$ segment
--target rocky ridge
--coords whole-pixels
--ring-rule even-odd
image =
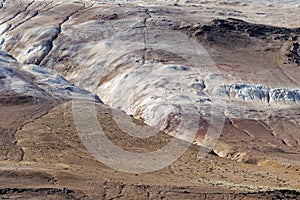
[[[101,102],[99,98],[90,92],[75,86],[69,82],[55,71],[46,69],[33,64],[27,65],[23,65],[18,63],[13,57],[8,54],[1,52],[1,64],[0,68],[1,74],[1,83],[2,87],[0,91],[0,95],[8,96],[11,94],[22,95],[38,99],[38,98],[53,99],[57,100],[77,98],[95,99],[100,102]]]

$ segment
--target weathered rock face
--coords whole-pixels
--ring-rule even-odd
[[[90,92],[75,86],[69,82],[56,72],[51,70],[46,69],[32,64],[30,65],[21,65],[10,56],[8,54],[2,53],[2,58],[0,62],[1,84],[0,95],[7,96],[12,95],[23,96],[27,96],[33,99],[38,99],[61,100],[65,99],[78,98],[95,99],[100,102],[99,98]]]
[[[278,106],[291,105],[296,107],[300,102],[300,90],[297,89],[281,88],[272,89],[268,87],[262,85],[244,84],[234,84],[230,85],[222,85],[215,89],[215,94],[220,98],[228,98],[233,99],[239,101],[243,101],[253,103],[259,103],[271,106],[278,105]]]
[[[0,105],[3,118],[0,122],[1,149],[0,160],[5,168],[8,162],[21,162],[21,170],[35,169],[27,175],[17,172],[16,176],[26,183],[29,176],[37,177],[37,183],[43,183],[43,187],[39,190],[33,188],[42,186],[33,185],[25,190],[13,189],[9,185],[2,193],[9,196],[19,191],[25,195],[35,194],[39,196],[45,190],[52,198],[82,198],[86,195],[76,191],[81,189],[95,199],[118,196],[133,198],[130,193],[141,191],[146,198],[174,197],[173,192],[183,198],[203,198],[196,190],[200,187],[215,187],[224,189],[253,191],[282,189],[299,190],[299,157],[300,129],[299,108],[300,99],[299,82],[299,20],[292,15],[297,10],[290,7],[259,7],[257,12],[253,14],[254,3],[208,1],[196,4],[179,2],[167,4],[156,2],[123,4],[95,1],[71,1],[65,2],[51,1],[4,1],[0,7]],[[124,124],[136,123],[145,132],[151,129],[139,121],[147,123],[181,139],[186,139],[184,131],[195,134],[194,143],[213,149],[216,155],[250,164],[238,163],[210,155],[202,161],[196,161],[198,146],[193,146],[183,158],[168,169],[148,174],[143,177],[114,172],[96,161],[86,152],[76,133],[69,104],[57,105],[73,98],[88,99],[120,109],[140,120],[136,121],[116,111]],[[99,119],[104,125],[104,131],[114,143],[134,151],[152,151],[162,146],[170,137],[162,133],[148,141],[128,137],[115,123],[112,111],[99,103]],[[298,197],[298,192],[277,191],[267,197],[278,195]],[[156,183],[157,177],[166,178],[162,185],[169,185],[166,189]],[[175,185],[188,185],[188,192],[183,192]],[[67,185],[71,190],[54,189],[57,183],[59,188]],[[84,188],[78,178],[78,172],[82,173]],[[206,142],[212,139],[219,139],[216,145]],[[9,182],[10,176],[3,172],[2,177]],[[206,134],[211,128],[218,136]],[[265,194],[254,193],[251,197],[258,198]],[[292,16],[285,20],[287,9]],[[49,174],[44,174],[43,168],[49,169]],[[189,124],[185,123],[184,119],[189,119]],[[95,194],[101,190],[103,195]],[[282,24],[287,20],[291,24]],[[34,175],[36,169],[40,175]],[[232,198],[241,198],[233,194]]]
[[[203,15],[189,7],[182,8],[178,5],[158,7],[144,4],[132,5],[126,4],[118,5],[92,4],[88,2],[71,2],[67,4],[46,4],[39,2],[19,5],[17,9],[11,9],[15,4],[6,3],[1,12],[6,16],[2,24],[2,49],[11,54],[21,63],[26,64],[23,68],[36,77],[36,82],[42,86],[45,82],[44,90],[52,91],[53,95],[71,95],[72,91],[86,95],[86,92],[69,84],[64,78],[47,69],[55,70],[65,76],[67,80],[99,95],[104,102],[115,108],[121,109],[150,125],[158,127],[173,135],[177,135],[176,128],[182,125],[181,115],[198,119],[193,122],[194,127],[202,126],[208,128],[213,116],[217,115],[224,119],[232,117],[242,118],[246,120],[265,120],[271,115],[282,110],[298,107],[299,101],[298,78],[296,69],[284,57],[296,40],[300,30],[296,28],[283,28],[267,25],[254,24],[235,19],[214,19],[214,14],[209,18],[202,19]],[[250,6],[235,4],[235,10],[241,10],[252,22],[256,17],[249,13]],[[216,9],[229,11],[228,5],[211,3]],[[200,144],[205,134],[200,128],[196,142]],[[246,109],[258,111],[244,115]],[[208,13],[208,7],[196,7]],[[295,53],[296,49],[292,48],[291,52]],[[223,17],[233,16],[229,14]],[[269,79],[265,78],[268,73]]]
[[[299,67],[300,65],[300,47],[299,42],[294,42],[292,46],[289,53],[285,55],[288,57],[289,61],[292,61],[298,64]],[[294,39],[296,39],[295,37]]]

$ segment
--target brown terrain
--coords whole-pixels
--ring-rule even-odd
[[[288,11],[274,6],[258,6],[256,14],[252,12],[254,4],[206,2],[174,3],[118,3],[91,1],[7,1],[0,2],[0,184],[0,199],[193,199],[300,199],[300,47],[300,22],[296,15],[297,8],[289,10],[289,18],[284,14]],[[148,152],[160,149],[175,138],[171,136],[179,125],[174,107],[169,113],[166,106],[172,100],[164,99],[163,103],[148,101],[149,95],[160,95],[160,88],[169,89],[160,82],[153,86],[152,82],[158,77],[145,76],[141,79],[135,72],[150,64],[157,66],[183,66],[177,73],[195,68],[199,71],[200,88],[195,89],[201,96],[189,96],[193,105],[199,104],[200,118],[197,122],[197,134],[187,151],[174,162],[165,168],[145,173],[130,173],[110,168],[95,158],[82,141],[75,123],[72,99],[80,99],[87,104],[95,104],[97,118],[104,133],[114,145],[131,152]],[[224,116],[224,125],[216,143],[204,158],[199,158],[199,151],[204,149],[201,145],[210,126],[210,116],[209,109]],[[194,64],[193,55],[189,55],[190,43],[176,36],[187,37],[204,48],[210,57],[209,61]],[[129,131],[142,133],[150,130],[158,134],[147,138],[140,138],[129,135],[116,122],[116,115],[119,122],[128,126]],[[180,83],[193,75],[182,73],[181,78],[169,78],[168,82]],[[155,48],[159,43],[173,46],[174,49]],[[136,84],[127,84],[126,77],[139,80]],[[214,99],[222,99],[227,105],[223,109]],[[177,139],[179,147],[189,142]],[[166,113],[167,118],[162,118],[160,113]],[[222,88],[216,79],[221,80]],[[189,86],[179,87],[188,90]]]

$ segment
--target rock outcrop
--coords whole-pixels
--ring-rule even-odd
[[[0,94],[4,96],[15,95],[27,96],[36,99],[51,99],[59,101],[59,100],[76,98],[95,99],[95,101],[101,102],[99,98],[95,95],[91,93],[72,84],[56,72],[52,70],[45,69],[33,64],[28,65],[24,64],[19,64],[13,57],[8,54],[1,52],[0,70],[1,74],[0,80],[1,85]]]
[[[269,87],[261,85],[247,84],[234,84],[230,85],[222,85],[216,88],[215,89],[214,94],[221,98],[228,98],[233,99],[239,101],[243,101],[253,103],[259,103],[271,106],[276,105],[288,105],[297,106],[300,102],[300,90],[298,89],[280,88],[272,89]]]
[[[287,58],[288,56],[289,61],[290,61],[294,62],[298,64],[299,67],[300,65],[300,47],[299,42],[294,42],[296,43],[293,43],[289,53],[286,54]]]

